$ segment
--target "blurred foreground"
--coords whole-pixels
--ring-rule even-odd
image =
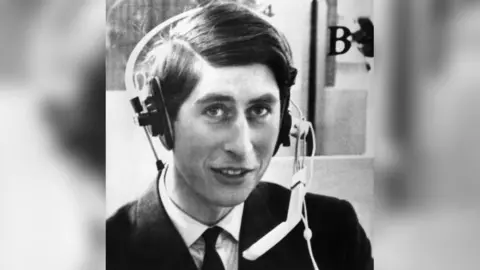
[[[0,21],[2,41],[0,84],[0,112],[2,116],[0,142],[0,269],[105,269],[104,233],[105,203],[104,187],[105,147],[105,112],[104,25],[105,3],[97,0],[59,1],[2,1]]]
[[[377,65],[378,124],[379,128],[376,149],[376,177],[375,181],[377,204],[374,234],[375,269],[383,270],[436,269],[479,269],[480,259],[480,183],[480,78],[480,5],[479,1],[382,1],[383,12],[378,10],[377,24],[381,30],[377,41],[379,54]]]
[[[3,49],[0,54],[0,111],[3,118],[0,135],[0,269],[104,269],[105,170],[105,71],[104,67],[105,33],[105,2],[96,0],[70,1],[66,0],[20,1],[2,1],[0,25]],[[477,74],[480,69],[480,6],[478,1],[407,1],[375,0],[376,49],[376,109],[377,113],[376,180],[377,208],[373,241],[377,269],[426,269],[477,269],[480,264],[480,148],[480,78]]]

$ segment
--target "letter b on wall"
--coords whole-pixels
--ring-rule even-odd
[[[342,26],[331,26],[329,27],[330,31],[330,38],[329,51],[328,55],[330,56],[343,54],[347,52],[348,52],[352,45],[348,38],[351,34],[350,30],[346,27]],[[337,42],[341,42],[345,45],[341,51],[337,51]],[[341,35],[342,36],[338,36],[338,33],[340,29]]]

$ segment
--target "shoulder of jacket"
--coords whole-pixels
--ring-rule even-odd
[[[269,182],[260,182],[257,187],[255,191],[271,200],[272,199],[276,201],[289,201],[290,197],[290,189],[275,183]],[[310,193],[307,193],[306,196],[307,204],[310,203],[314,204],[316,206],[320,206],[337,209],[346,210],[351,207],[350,203],[344,200],[334,197],[326,195]]]
[[[128,203],[127,203],[121,207],[112,215],[107,219],[106,224],[106,231],[107,241],[112,240],[119,239],[117,238],[125,237],[128,233],[135,225],[137,201],[133,201]]]
[[[330,196],[318,194],[308,193],[306,195],[306,202],[308,209],[312,209],[311,212],[321,216],[325,216],[331,219],[335,219],[351,215],[350,209],[354,210],[347,201]],[[289,189],[281,185],[269,182],[260,182],[254,192],[254,196],[261,197],[267,204],[271,210],[271,212],[283,215],[288,211],[290,196],[291,193]]]

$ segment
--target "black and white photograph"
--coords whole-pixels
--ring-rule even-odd
[[[122,1],[108,9],[107,69],[106,168],[107,183],[106,266],[110,269],[373,269],[371,237],[374,199],[373,178],[371,87],[374,69],[372,1]]]
[[[480,260],[480,105],[480,37],[480,1],[469,0],[17,0],[5,0],[0,3],[0,270],[48,269],[53,270],[261,270],[265,269],[358,270],[479,270]]]

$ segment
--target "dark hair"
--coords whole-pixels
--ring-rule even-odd
[[[200,79],[202,63],[206,62],[214,67],[239,66],[257,63],[267,65],[274,75],[280,90],[280,100],[284,100],[289,91],[290,69],[292,65],[292,58],[290,48],[284,36],[260,15],[246,7],[239,4],[230,2],[222,3],[215,2],[205,6],[198,12],[182,20],[164,37],[155,44],[148,56],[146,62],[150,69],[149,76],[159,76],[167,109],[171,119],[175,120],[180,106],[188,97]]]

